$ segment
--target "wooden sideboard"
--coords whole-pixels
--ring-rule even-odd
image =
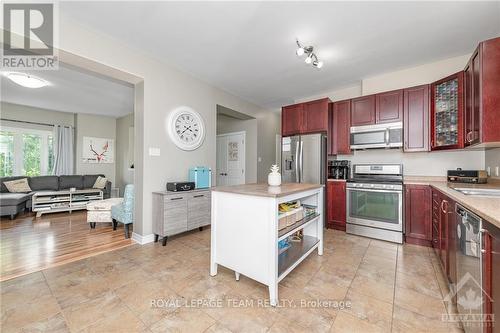
[[[182,192],[173,192],[167,191],[157,192],[153,192],[153,231],[155,235],[155,242],[157,242],[159,237],[162,237],[163,246],[165,246],[167,241],[167,237],[198,228],[202,229],[202,227],[210,224],[211,218],[211,189],[197,189],[197,190]]]

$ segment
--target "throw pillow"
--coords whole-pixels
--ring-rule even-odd
[[[94,184],[93,188],[100,189],[104,189],[106,187],[107,179],[107,178],[99,176],[96,180]]]
[[[4,182],[4,184],[7,188],[9,192],[14,193],[20,193],[31,192],[31,189],[28,183],[28,179],[27,178],[23,178],[21,179],[20,179]]]

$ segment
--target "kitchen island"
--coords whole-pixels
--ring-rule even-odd
[[[235,279],[239,280],[240,273],[269,287],[270,304],[274,306],[278,304],[278,283],[284,278],[309,255],[317,248],[319,256],[323,254],[323,185],[317,184],[308,184],[292,183],[274,187],[263,184],[250,184],[213,188],[212,193],[211,205],[212,209],[211,222],[211,253],[210,272],[211,276],[216,276],[218,264],[235,271]],[[293,223],[279,229],[279,204],[298,201],[307,208],[307,214]],[[290,247],[281,253],[277,243],[301,232],[302,236],[289,243]]]

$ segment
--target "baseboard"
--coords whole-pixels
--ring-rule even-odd
[[[144,245],[150,243],[154,241],[154,234],[145,235],[145,236],[132,232],[132,240],[141,245]]]
[[[432,241],[428,240],[420,239],[406,236],[405,239],[406,243],[414,245],[416,245],[428,247],[432,247]]]

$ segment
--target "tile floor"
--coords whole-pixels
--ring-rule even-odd
[[[261,305],[268,295],[266,287],[242,276],[240,281],[235,281],[233,272],[220,267],[217,277],[209,277],[209,260],[210,230],[189,233],[173,239],[164,248],[159,244],[135,245],[10,280],[1,283],[1,332],[36,332],[40,331],[63,332],[306,332],[438,332],[462,331],[457,327],[440,320],[446,310],[442,295],[448,293],[439,265],[432,251],[428,248],[408,245],[401,246],[354,236],[331,230],[325,231],[325,250],[322,258],[315,252],[282,281],[279,288],[279,295],[282,307],[274,308]],[[317,305],[317,300],[343,301],[351,306],[342,309]],[[194,299],[204,303],[195,307]]]

